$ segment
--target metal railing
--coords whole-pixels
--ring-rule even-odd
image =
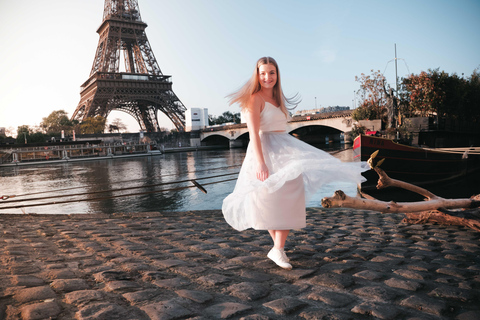
[[[88,79],[80,88],[82,90],[87,87],[93,82],[98,79],[101,80],[114,80],[135,81],[159,81],[168,83],[172,83],[171,76],[167,75],[156,75],[146,74],[124,73],[101,72],[97,72]]]
[[[93,145],[82,144],[76,145],[62,145],[48,146],[26,147],[14,148],[7,150],[3,150],[4,154],[0,154],[0,164],[20,162],[45,161],[67,159],[82,158],[99,157],[134,154],[139,154],[148,153],[151,149],[152,143],[140,143],[126,142],[124,143],[113,143]]]

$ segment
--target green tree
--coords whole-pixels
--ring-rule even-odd
[[[101,116],[96,116],[94,117],[88,117],[80,123],[80,133],[83,134],[100,134],[104,132],[106,124],[106,118],[105,118]]]
[[[69,131],[73,130],[74,125],[67,116],[67,112],[63,110],[53,111],[49,116],[43,118],[40,126],[44,132],[51,135],[60,134],[62,130]]]
[[[29,126],[27,125],[22,125],[17,128],[17,143],[20,144],[28,143],[29,141],[31,130]]]
[[[412,74],[406,78],[404,78],[402,82],[405,87],[405,90],[408,94],[409,116],[417,115],[418,116],[427,116],[437,112],[433,100],[442,98],[439,92],[435,92],[434,85],[434,81],[430,74],[424,71],[423,71],[418,75]]]
[[[209,121],[210,125],[212,125],[228,123],[232,122],[237,124],[241,122],[241,117],[240,113],[233,113],[229,111],[226,111],[221,115],[217,117],[213,116],[214,115],[209,115]]]
[[[110,133],[124,131],[128,128],[127,127],[119,118],[115,118],[108,127],[108,130]]]
[[[47,136],[41,132],[40,131],[36,131],[36,132],[31,133],[29,139],[29,143],[41,142],[45,142],[49,137],[50,136]]]
[[[466,84],[465,93],[464,100],[465,98],[465,105],[463,108],[466,120],[468,118],[470,122],[478,128],[480,125],[480,68],[477,68],[467,80]]]
[[[403,107],[402,112],[408,116],[430,116],[432,115],[457,120],[470,122],[480,120],[480,80],[478,70],[474,71],[471,77],[466,79],[455,74],[450,75],[446,72],[435,69],[427,72],[423,71],[418,75],[411,74],[406,78],[402,79],[402,95]]]
[[[353,141],[357,136],[364,134],[367,130],[367,128],[365,126],[354,124],[352,130],[349,132],[348,133],[351,137]]]
[[[22,125],[17,128],[17,136],[16,143],[19,144],[25,144],[25,142],[29,143],[40,142],[45,142],[49,137],[43,134],[38,128],[35,130],[30,127],[31,126],[26,125]]]
[[[369,104],[372,103],[367,101],[367,102],[362,103],[362,105],[354,110],[352,113],[352,118],[357,121],[362,120],[372,120],[380,118],[381,115],[377,113],[378,109],[373,105]]]

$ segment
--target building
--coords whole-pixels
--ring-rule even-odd
[[[209,125],[208,120],[208,108],[188,108],[185,113],[185,130],[186,132],[199,130],[203,129],[207,126]]]

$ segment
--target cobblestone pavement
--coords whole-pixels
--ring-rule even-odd
[[[265,256],[272,245],[267,232],[251,230],[238,233],[225,223],[220,211],[207,211],[105,215],[0,215],[0,319],[214,319],[454,319],[467,320],[480,319],[480,234],[460,227],[429,225],[404,225],[401,216],[354,210],[308,208],[307,228],[291,232],[286,250],[294,268],[289,272],[278,267]]]

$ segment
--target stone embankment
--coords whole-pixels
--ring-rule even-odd
[[[354,210],[330,210],[309,208],[306,229],[291,232],[286,250],[294,268],[289,272],[278,267],[265,257],[272,244],[267,232],[251,230],[238,233],[225,223],[220,211],[207,211],[105,215],[0,215],[0,319],[119,319],[123,320],[164,319],[390,319],[450,319],[469,320],[480,319],[480,234],[464,228],[433,225],[406,225],[401,222],[401,216]]]

